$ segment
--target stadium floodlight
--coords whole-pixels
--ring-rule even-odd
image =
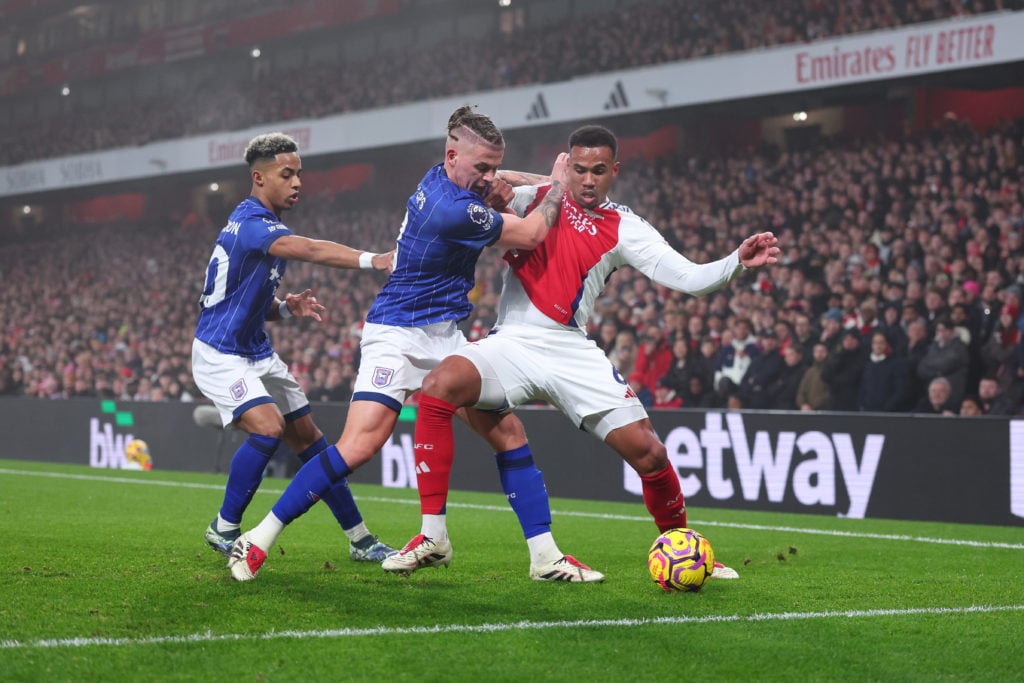
[[[807,112],[803,111],[797,111],[792,116],[793,120],[798,122],[802,122],[807,120],[808,116]]]
[[[66,84],[62,86],[61,91],[61,95],[65,97],[69,96],[70,92],[70,87]]]
[[[258,47],[253,47],[250,53],[251,57],[255,59],[260,57],[262,53],[261,54],[261,49]]]

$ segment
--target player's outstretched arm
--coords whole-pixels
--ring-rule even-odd
[[[332,267],[354,269],[359,268],[381,270],[388,270],[391,266],[391,255],[361,251],[345,245],[327,240],[313,239],[293,234],[283,236],[274,241],[268,250],[271,255],[290,260],[298,260]]]
[[[267,314],[266,320],[270,321],[279,320],[290,317],[310,317],[321,323],[322,315],[326,310],[323,305],[318,303],[310,288],[298,294],[290,293],[286,294],[284,300],[276,299]]]
[[[727,256],[710,263],[696,264],[662,242],[664,250],[652,267],[648,264],[633,264],[657,283],[674,290],[697,296],[708,294],[727,284],[745,269],[750,269],[777,263],[780,252],[777,238],[770,232],[756,234],[744,240],[738,248]]]
[[[551,188],[537,207],[525,219],[514,215],[505,215],[502,235],[496,243],[500,248],[534,249],[541,243],[557,220],[565,190],[568,153],[561,153],[557,157],[551,172]]]

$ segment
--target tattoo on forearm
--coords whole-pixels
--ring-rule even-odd
[[[546,224],[550,229],[557,221],[564,193],[564,188],[561,182],[554,180],[551,183],[551,188],[542,201],[534,210],[541,212],[544,217]]]

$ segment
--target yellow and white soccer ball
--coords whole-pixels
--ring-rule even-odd
[[[648,555],[648,569],[653,580],[665,591],[698,592],[710,578],[714,569],[714,552],[710,543],[703,535],[689,528],[677,528],[666,531],[659,535],[650,548]]]
[[[140,439],[134,439],[125,445],[125,457],[127,462],[133,465],[132,469],[152,470],[152,459],[148,444],[144,441]]]

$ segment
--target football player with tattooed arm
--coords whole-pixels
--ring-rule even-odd
[[[272,347],[263,323],[294,317],[308,317],[319,321],[325,309],[308,290],[278,298],[276,292],[290,259],[340,268],[388,270],[393,254],[374,254],[329,241],[306,238],[292,233],[279,218],[299,202],[302,168],[296,141],[283,133],[270,133],[253,138],[244,151],[252,182],[250,196],[238,205],[217,238],[207,269],[192,353],[193,374],[198,388],[215,404],[224,426],[232,424],[249,435],[233,456],[221,509],[204,534],[209,547],[226,555],[240,534],[241,517],[261,482],[266,466],[284,440],[304,462],[327,447],[326,439],[313,421],[307,396]],[[351,560],[379,562],[393,550],[368,531],[344,478],[322,496],[348,538]]]
[[[537,248],[508,251],[504,259],[509,263],[499,304],[497,322],[489,336],[463,348],[436,366],[424,379],[415,430],[414,453],[423,520],[420,533],[398,553],[381,563],[384,570],[407,574],[414,558],[441,544],[449,548],[445,511],[454,450],[452,416],[465,406],[504,412],[529,401],[544,400],[561,410],[575,426],[594,434],[622,457],[641,477],[644,502],[660,531],[686,526],[686,508],[678,476],[640,401],[595,342],[586,336],[587,321],[608,277],[615,269],[630,265],[665,287],[697,296],[720,289],[744,270],[778,263],[778,240],[770,231],[751,235],[730,255],[711,263],[697,265],[672,249],[657,230],[626,207],[608,200],[608,193],[620,168],[615,134],[602,126],[583,126],[570,135],[567,185],[556,224]],[[513,208],[523,211],[546,199],[551,187],[517,188]],[[714,578],[737,578],[736,571],[715,562]]]
[[[305,464],[261,523],[241,536],[232,549],[229,564],[234,579],[252,580],[285,526],[308,510],[321,493],[370,460],[386,442],[394,428],[404,400],[421,387],[422,380],[433,367],[468,343],[457,324],[469,316],[473,307],[467,295],[474,285],[476,263],[483,249],[491,245],[509,249],[533,249],[541,243],[557,216],[563,190],[566,154],[560,155],[552,170],[550,190],[526,217],[498,212],[484,203],[506,151],[503,136],[491,120],[467,106],[457,109],[448,120],[443,161],[429,169],[408,201],[398,236],[393,271],[369,311],[361,338],[361,361],[344,429],[338,441]],[[523,528],[531,558],[530,576],[536,580],[581,582],[600,581],[604,576],[559,550],[551,533],[550,511],[541,473],[534,467],[522,423],[493,413],[466,410],[459,414],[493,448],[504,488]],[[438,543],[414,560],[418,566],[448,566],[452,549]]]

